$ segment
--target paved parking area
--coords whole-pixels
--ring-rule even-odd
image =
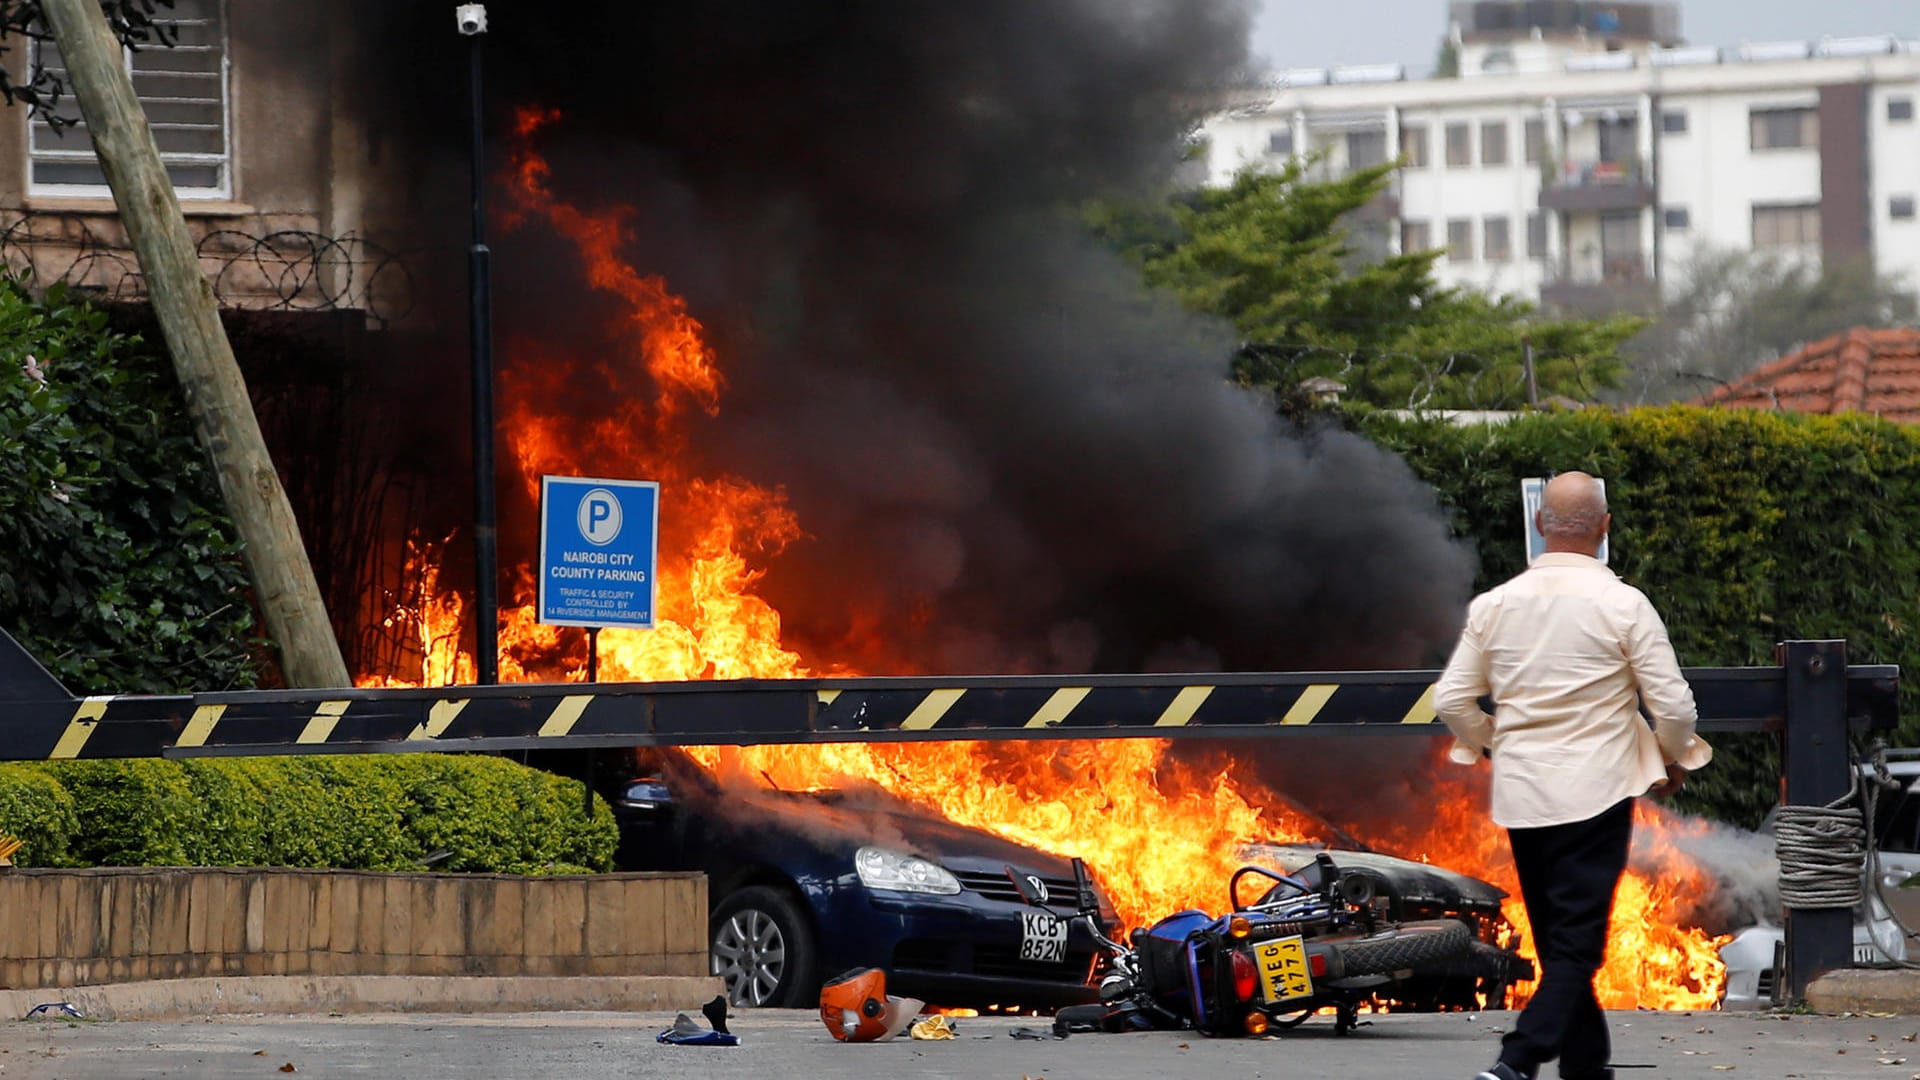
[[[1057,1043],[1011,1039],[1009,1029],[1028,1021],[999,1018],[962,1019],[956,1041],[847,1046],[835,1043],[810,1012],[766,1011],[742,1013],[733,1023],[744,1044],[730,1049],[673,1047],[653,1041],[672,1014],[567,1014],[484,1016],[225,1017],[202,1021],[85,1023],[22,1021],[0,1023],[0,1079],[124,1080],[153,1077],[262,1080],[289,1075],[314,1077],[609,1078],[900,1080],[904,1077],[963,1080],[1155,1080],[1192,1076],[1269,1080],[1307,1076],[1365,1080],[1466,1080],[1491,1060],[1509,1013],[1381,1016],[1351,1036],[1335,1037],[1329,1021],[1316,1019],[1292,1034],[1265,1040],[1208,1040],[1185,1034],[1079,1035]],[[1701,1080],[1743,1076],[1784,1080],[1866,1077],[1905,1080],[1920,1075],[1920,1018],[1734,1014],[1612,1013],[1617,1063],[1623,1080]]]

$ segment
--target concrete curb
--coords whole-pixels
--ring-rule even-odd
[[[560,1011],[644,1011],[693,1010],[723,991],[720,979],[708,977],[626,976],[580,977],[274,976],[160,980],[39,990],[0,990],[0,1019],[24,1017],[33,1007],[50,1002],[69,1002],[87,1018],[105,1020],[168,1020],[239,1014],[478,1013]]]
[[[1817,978],[1807,988],[1807,1004],[1814,1012],[1833,1014],[1839,1013],[1909,1015],[1920,1015],[1920,970],[1847,969],[1827,973]]]

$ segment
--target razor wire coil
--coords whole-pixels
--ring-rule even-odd
[[[195,246],[197,260],[222,307],[291,312],[363,311],[373,325],[388,326],[411,315],[416,301],[416,283],[403,257],[371,240],[350,232],[337,237],[293,228],[258,235],[234,229],[212,229],[199,238]],[[129,243],[111,229],[74,216],[23,212],[0,224],[0,272],[31,282],[37,289],[60,283],[108,301],[130,302],[145,299],[148,285]]]
[[[1824,806],[1780,806],[1775,828],[1781,901],[1786,907],[1802,909],[1849,909],[1861,903],[1867,855],[1867,832],[1864,815],[1858,800],[1859,786],[1857,776],[1846,794]]]

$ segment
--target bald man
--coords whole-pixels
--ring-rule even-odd
[[[1434,691],[1434,708],[1456,737],[1452,758],[1466,765],[1491,758],[1491,817],[1507,830],[1543,976],[1535,993],[1504,1041],[1498,1062],[1475,1080],[1523,1080],[1557,1057],[1565,1080],[1611,1080],[1609,1033],[1592,985],[1604,957],[1613,893],[1628,858],[1634,797],[1676,791],[1686,772],[1708,764],[1712,750],[1695,735],[1696,708],[1661,619],[1643,593],[1622,581],[1595,558],[1611,526],[1602,486],[1585,472],[1556,475],[1546,486],[1536,520],[1546,550],[1527,571],[1473,600],[1460,640]],[[1492,717],[1478,703],[1488,695],[1498,704]],[[1650,727],[1638,710],[1643,702],[1654,723]]]

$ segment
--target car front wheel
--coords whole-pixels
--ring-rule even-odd
[[[742,1007],[801,1007],[815,1003],[810,996],[818,994],[818,981],[814,971],[812,931],[801,911],[787,894],[767,886],[751,886],[732,893],[715,909],[710,922],[711,972],[723,980],[730,1003]]]

